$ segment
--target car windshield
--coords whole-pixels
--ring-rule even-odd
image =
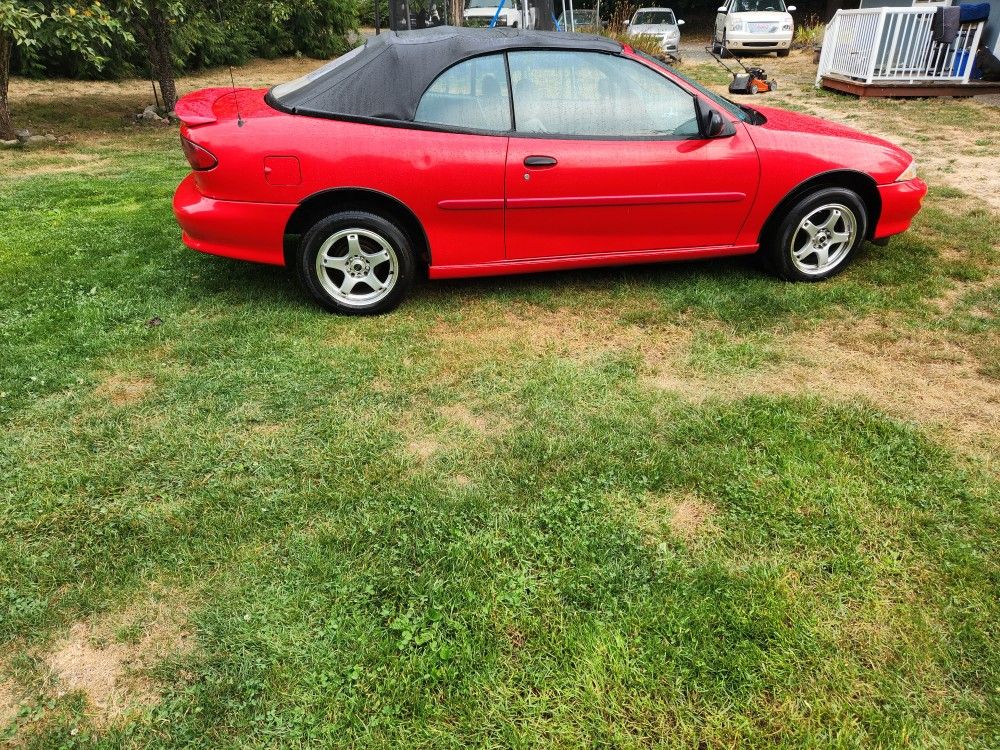
[[[499,0],[467,0],[465,7],[468,9],[471,8],[489,8],[496,9],[499,4]],[[514,7],[514,3],[506,2],[504,8],[510,8]]]
[[[636,54],[660,67],[669,71],[675,76],[689,84],[717,104],[726,111],[734,115],[743,121],[753,124],[758,124],[764,121],[764,117],[751,108],[739,105],[711,91],[698,82],[680,73],[676,69],[653,57],[635,49]]]
[[[672,10],[657,10],[653,11],[640,11],[636,13],[633,23],[633,25],[675,25],[675,18]]]
[[[733,10],[733,12],[786,12],[786,7],[783,0],[736,0]]]
[[[574,11],[572,15],[573,24],[578,25],[593,24],[595,21],[595,11]],[[566,15],[560,15],[560,23],[564,24],[567,19]]]

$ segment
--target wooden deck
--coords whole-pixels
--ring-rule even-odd
[[[822,76],[821,84],[825,88],[855,95],[861,98],[880,97],[969,97],[984,94],[1000,94],[1000,82],[971,81],[967,83],[953,82],[892,82],[882,81],[869,84],[833,74]]]

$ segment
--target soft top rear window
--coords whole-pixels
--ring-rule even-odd
[[[271,90],[271,94],[280,104],[282,97],[297,91],[316,80],[329,74],[356,57],[366,48],[364,44],[350,51],[297,79],[274,86]]]

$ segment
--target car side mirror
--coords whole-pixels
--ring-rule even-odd
[[[700,134],[702,138],[717,138],[735,135],[735,128],[715,109],[698,97],[695,101],[696,115]]]
[[[726,7],[727,6],[721,6],[716,10],[720,13],[725,13],[727,12]]]
[[[681,19],[678,19],[677,21],[677,25],[679,26],[684,25],[685,21]]]
[[[796,10],[796,6],[787,6],[786,10],[790,13]]]
[[[626,26],[626,27],[630,25],[630,21],[629,20],[625,20],[624,22],[624,26]]]

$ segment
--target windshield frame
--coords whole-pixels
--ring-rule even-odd
[[[750,107],[736,103],[710,90],[697,81],[682,74],[665,62],[638,50],[632,51],[641,58],[652,63],[676,77],[710,99],[725,110],[745,123],[757,125],[765,123],[767,118],[756,110]]]
[[[665,25],[676,26],[676,16],[672,10],[665,9],[661,10],[644,9],[640,9],[635,12],[631,25],[654,25],[658,26]],[[638,20],[643,14],[648,15],[668,15],[670,20],[665,22],[651,22],[647,21],[645,22]]]
[[[733,13],[754,13],[758,12],[763,13],[787,13],[787,6],[784,0],[769,0],[779,7],[775,9],[767,10],[756,10],[742,9],[741,6],[752,1],[750,0],[735,0],[733,5],[734,7]]]

